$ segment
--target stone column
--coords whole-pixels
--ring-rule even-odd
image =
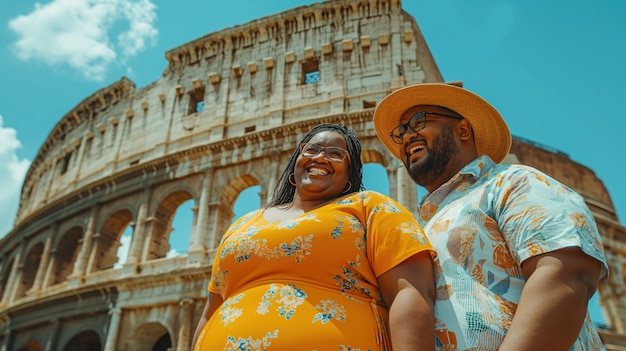
[[[68,277],[71,285],[76,285],[75,283],[81,282],[85,274],[88,261],[92,247],[94,231],[98,216],[99,206],[97,205],[91,209],[85,233],[82,240],[80,251],[77,258],[72,275]]]
[[[206,248],[202,239],[202,237],[207,235],[209,230],[209,201],[211,190],[211,183],[213,174],[212,169],[210,171],[206,171],[203,176],[202,187],[198,203],[197,218],[195,227],[191,234],[189,253],[190,252],[204,251]]]
[[[80,171],[82,167],[84,155],[86,147],[86,142],[84,142],[88,139],[84,136],[79,139],[75,139],[71,141],[71,142],[75,149],[75,159],[74,166],[72,172],[72,178],[71,182],[73,185],[77,184],[80,179]]]
[[[49,247],[46,259],[46,264],[44,271],[43,281],[42,281],[40,286],[45,287],[51,286],[50,277],[52,274],[56,263],[55,260],[55,256],[56,250],[54,246],[55,245],[55,241],[58,236],[59,230],[59,223],[55,222],[52,226],[51,231],[49,236],[51,239],[50,243],[51,243],[50,247]],[[42,262],[44,262],[42,258]]]
[[[48,203],[48,202],[50,195],[50,191],[55,178],[55,174],[57,171],[57,167],[58,159],[55,158],[55,162],[51,165],[49,169],[48,176],[49,177],[46,181],[45,189],[45,193],[43,201],[44,203]]]
[[[121,315],[122,311],[120,307],[110,307],[109,314],[111,317],[107,331],[106,336],[104,351],[115,351],[116,349],[120,323],[121,319]]]
[[[50,331],[49,337],[45,344],[44,349],[44,351],[52,351],[57,349],[57,347],[56,346],[61,324],[58,319],[54,318],[56,319],[51,320]]]
[[[21,278],[21,274],[23,266],[22,257],[24,256],[24,252],[26,244],[26,239],[22,239],[19,250],[14,259],[13,264],[6,287],[5,293],[3,296],[1,305],[4,305],[12,301],[15,297],[16,292]]]
[[[99,238],[101,234],[97,232],[93,234],[92,243],[92,248],[90,251],[89,256],[87,262],[87,266],[85,270],[87,274],[91,272],[94,269],[95,261],[97,258],[98,254],[98,250]]]
[[[194,299],[190,298],[182,298],[179,303],[181,307],[180,312],[180,327],[178,335],[178,340],[176,348],[176,351],[189,351],[194,346],[190,345],[192,334],[192,327],[193,308],[195,303]]]
[[[279,156],[278,152],[273,151],[270,156],[269,175],[270,175],[268,180],[266,189],[261,189],[262,194],[264,191],[265,196],[260,194],[261,200],[261,204],[265,205],[272,197],[274,195],[274,191],[276,187],[277,183],[282,171],[281,167],[279,171],[279,162],[278,156]]]
[[[406,169],[403,165],[397,168],[397,196],[396,200],[407,209],[412,212],[416,214],[417,198],[417,189],[416,185],[410,177]]]
[[[600,299],[606,322],[612,329],[621,334],[626,333],[626,306],[624,297],[626,293],[626,285],[623,278],[626,275],[622,268],[626,266],[625,260],[618,255],[613,254],[612,252],[607,250],[606,255],[607,261],[611,270],[609,275],[609,279],[600,284]]]
[[[208,249],[211,250],[216,249],[223,234],[225,229],[223,223],[225,221],[229,221],[232,216],[227,218],[228,214],[223,208],[222,204],[218,202],[214,202],[209,204],[209,228],[210,226],[206,243]]]
[[[404,68],[402,63],[407,62],[402,58],[407,55],[402,53],[405,46],[404,36],[405,34],[403,30],[403,31],[391,33],[391,38],[389,46],[392,53],[391,58],[392,61],[388,67],[392,67],[390,90],[394,90],[406,86],[406,81],[404,75],[405,66]],[[403,22],[404,24],[404,18],[401,13],[400,9],[399,2],[391,2],[390,27],[404,29]]]
[[[35,278],[33,286],[31,290],[33,291],[37,291],[41,290],[42,284],[44,279],[47,272],[46,268],[53,265],[53,262],[50,261],[50,253],[52,249],[52,235],[48,235],[45,242],[43,251],[38,269]],[[53,231],[54,233],[54,229],[50,229]]]
[[[135,265],[140,261],[143,255],[142,253],[144,245],[146,233],[146,224],[152,192],[152,187],[148,187],[144,193],[144,200],[141,204],[139,209],[135,223],[136,223],[135,227],[133,231],[132,237],[127,260],[125,265]]]
[[[2,336],[0,344],[0,351],[9,351],[13,349],[11,346],[13,339],[13,333],[12,333],[9,325],[10,321],[8,316],[5,314],[0,320],[0,336]]]
[[[42,283],[43,286],[48,287],[55,284],[54,278],[55,278],[54,274],[54,270],[56,263],[56,248],[52,248],[50,251],[48,260],[49,264],[46,268],[44,279]]]
[[[398,169],[397,166],[392,164],[386,169],[387,173],[389,188],[389,196],[395,199],[399,198],[398,197],[398,189],[397,184],[398,182],[397,177],[397,173]]]

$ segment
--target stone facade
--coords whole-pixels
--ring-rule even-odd
[[[27,174],[14,229],[0,241],[0,351],[35,350],[190,350],[192,334],[206,299],[210,268],[219,239],[234,217],[233,205],[241,192],[252,186],[260,186],[260,201],[264,204],[297,141],[314,125],[325,122],[344,123],[356,131],[363,142],[363,162],[379,164],[388,172],[389,194],[408,208],[416,208],[417,190],[401,164],[376,140],[371,117],[376,103],[393,90],[409,84],[444,81],[414,19],[402,10],[400,0],[341,1],[332,0],[297,8],[207,35],[164,53],[169,63],[161,78],[140,90],[126,77],[92,94],[61,118],[41,147]],[[620,351],[626,337],[626,299],[624,289],[626,253],[626,228],[620,225],[606,189],[593,172],[562,155],[516,139],[508,161],[532,165],[547,172],[584,195],[598,221],[612,269],[611,279],[600,286],[603,309],[608,321],[602,336],[610,349]],[[170,258],[172,221],[178,207],[191,199],[195,203],[187,253]],[[117,267],[121,235],[130,227],[133,232],[127,259]]]

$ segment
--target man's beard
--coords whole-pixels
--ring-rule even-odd
[[[440,134],[435,137],[432,143],[432,147],[428,147],[428,155],[417,164],[407,164],[410,160],[406,160],[405,164],[412,179],[418,184],[425,187],[436,182],[445,172],[449,162],[457,152],[453,135],[453,127],[449,125],[445,125]]]

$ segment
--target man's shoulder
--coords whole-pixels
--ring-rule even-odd
[[[512,176],[516,175],[518,176],[533,175],[547,175],[539,170],[531,166],[520,164],[500,163],[495,165],[487,172],[490,176],[501,175],[508,175]]]

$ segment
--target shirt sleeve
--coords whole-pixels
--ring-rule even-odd
[[[603,280],[608,275],[608,266],[604,253],[603,245],[595,221],[582,196],[563,184],[535,169],[526,166],[510,167],[502,176],[498,186],[502,188],[495,191],[494,206],[498,215],[498,222],[507,243],[511,252],[520,263],[529,258],[541,254],[569,247],[577,247],[590,256],[601,262],[603,266],[601,276]]]
[[[429,250],[434,258],[434,251],[423,230],[412,213],[388,196],[372,191],[365,191],[363,195],[363,205],[366,212],[366,219],[365,223],[366,229],[368,259],[377,278],[381,275],[410,257],[422,251]]]

